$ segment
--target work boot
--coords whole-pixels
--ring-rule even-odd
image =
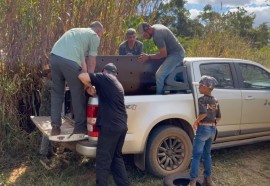
[[[60,127],[52,127],[51,133],[51,137],[52,136],[60,135],[61,131]]]
[[[195,179],[191,181],[190,182],[188,185],[189,186],[196,186],[196,179]]]
[[[201,185],[206,186],[214,186],[214,184],[212,180],[212,177],[210,176],[206,176],[208,177],[204,177],[203,184]]]

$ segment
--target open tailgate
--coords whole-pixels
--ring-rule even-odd
[[[49,140],[57,142],[65,142],[78,141],[87,139],[88,136],[87,135],[83,135],[74,137],[72,134],[74,127],[74,122],[70,119],[66,117],[62,117],[61,134],[56,136],[52,136],[50,135],[52,127],[51,126],[51,117],[49,116],[31,116],[31,119],[41,132],[49,138]]]

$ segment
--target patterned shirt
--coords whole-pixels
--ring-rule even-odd
[[[119,45],[119,55],[140,55],[142,53],[143,49],[143,43],[137,40],[136,40],[133,48],[131,49],[130,47],[129,49],[128,42],[127,40],[123,42]]]
[[[218,118],[222,117],[221,116],[219,104],[216,98],[212,96],[205,95],[201,97],[200,97],[198,101],[199,107],[199,114],[207,114],[207,116],[200,122],[203,123],[215,123],[215,119]]]

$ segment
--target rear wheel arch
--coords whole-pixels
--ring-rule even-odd
[[[149,135],[146,146],[145,159],[146,166],[148,171],[153,174],[160,177],[180,171],[182,171],[188,168],[191,159],[192,149],[192,142],[193,134],[191,126],[186,122],[182,122],[178,119],[171,119],[169,120],[163,121],[153,128]]]
[[[172,118],[168,119],[161,121],[154,126],[151,130],[148,135],[148,137],[146,141],[150,140],[149,139],[149,138],[153,132],[154,131],[158,128],[164,126],[175,126],[179,128],[180,128],[186,132],[189,137],[190,137],[191,141],[193,141],[194,136],[194,134],[195,136],[194,131],[191,124],[185,120],[184,120],[180,118]],[[146,144],[147,146],[147,143]]]

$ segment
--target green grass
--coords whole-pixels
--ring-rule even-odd
[[[51,186],[55,185],[60,186],[87,186],[95,185],[95,160],[72,155],[72,153],[65,153],[70,159],[70,164],[60,163],[59,158],[54,157],[54,161],[56,165],[54,169],[47,171],[40,163],[38,157],[37,152],[33,152],[28,155],[22,156],[21,157],[19,152],[15,158],[15,156],[11,157],[6,154],[0,157],[0,185],[3,186],[15,185],[26,186],[30,185]],[[270,175],[270,142],[263,142],[257,144],[224,149],[212,151],[213,165],[213,179],[217,186],[242,186],[246,185],[267,186],[269,185]],[[126,166],[131,183],[131,186],[162,186],[162,178],[155,177],[146,172],[142,172],[135,167],[132,162],[132,157],[125,157]],[[115,186],[111,176],[109,179],[109,185]]]
[[[55,168],[49,171],[44,168],[40,163],[37,154],[33,154],[28,157],[25,157],[19,160],[17,159],[10,159],[8,156],[0,158],[7,163],[2,164],[0,168],[1,173],[0,178],[0,185],[37,185],[35,184],[47,186],[53,185],[66,186],[81,185],[83,186],[88,185],[90,186],[95,185],[95,163],[94,159],[88,159],[80,157],[79,158],[71,159],[69,164],[63,163],[65,162],[60,162],[58,158],[54,156],[53,160],[55,163]],[[162,179],[152,176],[137,169],[130,161],[131,157],[125,157],[126,161],[126,166],[130,180],[131,180],[131,185],[142,186],[162,185]],[[110,185],[115,185],[111,176],[110,175],[109,181]]]

